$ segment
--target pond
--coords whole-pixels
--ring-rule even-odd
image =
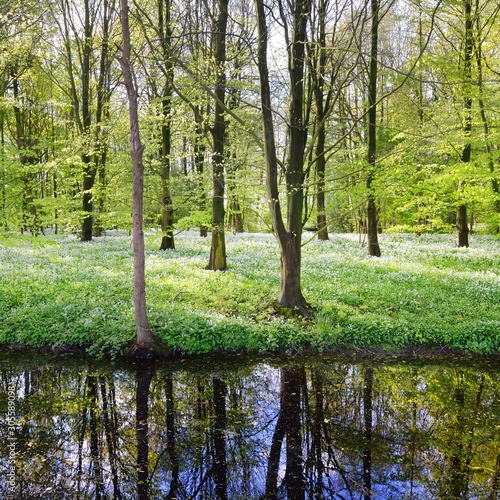
[[[0,397],[0,497],[18,499],[297,499],[496,499],[500,490],[500,360],[496,358],[345,358],[324,356],[285,358],[247,358],[243,356],[138,364],[11,354],[0,355],[1,392]]]

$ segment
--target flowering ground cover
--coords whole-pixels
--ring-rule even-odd
[[[146,234],[147,297],[150,323],[154,333],[178,352],[185,354],[225,351],[296,351],[302,349],[328,350],[334,348],[382,348],[388,350],[411,348],[446,348],[488,353],[498,351],[500,343],[500,241],[491,236],[473,235],[469,249],[454,249],[452,235],[381,235],[382,258],[369,258],[357,235],[332,235],[329,242],[312,241],[303,247],[303,292],[315,309],[315,315],[306,321],[291,314],[278,314],[273,304],[279,293],[279,252],[273,236],[268,234],[227,235],[228,272],[212,272],[204,269],[208,261],[210,239],[199,237],[196,231],[186,231],[176,235],[176,250],[159,252],[160,234]],[[92,354],[117,353],[132,339],[135,331],[132,299],[133,259],[130,235],[122,232],[111,232],[89,243],[81,243],[75,236],[48,236],[36,238],[4,234],[0,238],[0,343],[40,346],[86,346]]]

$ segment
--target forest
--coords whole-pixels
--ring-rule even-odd
[[[98,247],[78,248],[121,231],[141,238],[146,230],[146,250],[167,261],[206,249],[206,260],[195,265],[210,271],[238,271],[245,248],[266,269],[265,258],[278,262],[276,291],[263,290],[264,306],[246,317],[264,321],[277,316],[306,325],[334,324],[347,344],[345,318],[354,316],[321,299],[304,273],[303,253],[319,256],[319,242],[333,242],[347,266],[351,257],[394,255],[394,245],[406,238],[399,263],[415,257],[420,264],[446,241],[450,251],[433,269],[478,270],[477,261],[491,291],[487,298],[463,293],[463,282],[449,298],[451,304],[464,298],[483,303],[479,325],[465,343],[477,350],[496,350],[499,319],[491,310],[499,293],[497,266],[500,224],[499,77],[500,4],[491,0],[254,0],[211,0],[191,2],[172,0],[4,0],[0,8],[0,237],[5,273],[11,258],[10,284],[21,278],[25,246],[47,253],[64,269],[61,238],[72,238],[66,246],[83,260]],[[0,305],[10,322],[1,333],[3,341],[12,340],[17,320],[11,309],[23,301],[13,294]],[[245,315],[245,306],[230,307],[219,297],[219,311],[226,316]],[[405,341],[435,341],[435,336],[413,328]],[[372,303],[367,309],[395,313],[394,297],[386,297],[388,304]],[[170,292],[170,305],[183,303],[186,283]],[[463,253],[477,235],[482,255]],[[341,291],[345,305],[357,308],[368,296],[348,301]],[[370,260],[372,268],[390,274],[390,266]],[[277,246],[271,252],[266,234],[273,232]],[[377,328],[378,343],[388,341]],[[199,281],[230,280],[205,276]],[[455,319],[458,311],[442,306]],[[475,301],[463,306],[468,315]],[[14,263],[13,248],[22,256]],[[33,265],[43,269],[43,260]]]

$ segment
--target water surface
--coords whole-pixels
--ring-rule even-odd
[[[11,354],[0,356],[0,498],[61,500],[66,499],[316,499],[497,499],[500,491],[500,361],[496,359],[434,359],[420,360],[399,358],[345,359],[324,356],[292,359],[231,357],[157,363],[148,365],[84,361],[71,357],[59,359]]]

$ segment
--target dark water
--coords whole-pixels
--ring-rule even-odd
[[[89,363],[69,358],[62,361],[41,357],[23,358],[13,354],[0,356],[0,498],[31,499],[286,499],[497,499],[500,489],[500,361],[496,359],[430,359],[423,361],[397,358],[349,360],[328,357],[254,360],[240,358],[169,362],[152,365],[113,364],[107,361]]]

